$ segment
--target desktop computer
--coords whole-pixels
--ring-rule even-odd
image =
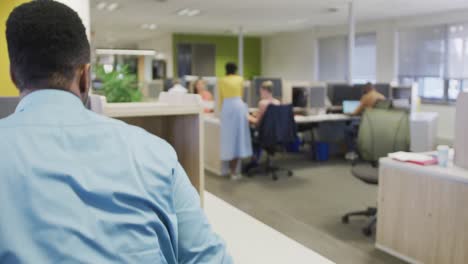
[[[204,76],[206,77],[202,77],[202,80],[204,80],[206,84],[206,89],[213,95],[216,88],[217,84],[217,77],[210,77]]]
[[[392,92],[392,99],[397,99],[395,100],[402,99],[408,99],[410,102],[412,98],[412,87],[410,86],[402,86],[400,87],[393,87]]]
[[[391,98],[391,85],[387,83],[378,83],[374,85],[374,86],[376,90],[387,98]]]
[[[292,90],[292,103],[293,107],[307,108],[306,107],[308,106],[309,90],[311,89],[304,87],[293,87]]]
[[[360,105],[360,101],[352,100],[347,100],[343,101],[343,113],[346,114],[353,114]]]
[[[4,118],[14,113],[15,110],[20,100],[20,98],[18,97],[0,97],[0,119],[3,118]]]
[[[327,88],[322,86],[318,86],[314,87],[309,88],[309,107],[312,108],[316,109],[325,108],[326,104]]]
[[[331,95],[330,99],[333,106],[341,106],[343,105],[343,101],[359,101],[363,95],[362,90],[357,87],[352,86],[347,84],[334,84],[327,87],[332,91],[328,92],[329,97]]]

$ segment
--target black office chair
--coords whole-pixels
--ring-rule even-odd
[[[409,151],[409,120],[408,113],[403,111],[376,109],[370,109],[365,111],[362,117],[358,135],[358,148],[359,160],[353,162],[352,170],[351,171],[353,176],[368,184],[374,185],[378,185],[378,161],[381,157],[385,157],[390,153],[400,151]],[[368,224],[363,228],[362,232],[367,236],[371,235],[376,224],[377,218],[377,207],[369,207],[365,210],[348,213],[341,218],[343,223],[349,223],[349,218],[353,216],[365,216],[370,218]]]
[[[278,172],[284,171],[289,176],[293,176],[293,171],[275,166],[273,162],[273,158],[276,153],[285,149],[287,145],[296,142],[297,138],[297,130],[294,118],[293,109],[292,105],[269,105],[257,130],[253,139],[254,144],[262,148],[267,154],[266,162],[257,167],[249,169],[247,172],[247,177],[253,177],[254,174],[260,173],[271,174],[273,180],[278,180]]]

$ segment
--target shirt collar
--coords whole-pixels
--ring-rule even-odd
[[[62,90],[54,89],[39,89],[23,97],[16,108],[15,112],[21,112],[29,108],[33,108],[37,106],[46,107],[57,107],[71,109],[69,108],[80,109],[84,108],[82,101],[75,95],[71,92]]]

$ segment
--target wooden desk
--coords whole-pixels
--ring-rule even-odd
[[[233,258],[234,263],[249,264],[265,263],[272,264],[297,263],[332,264],[333,262],[316,253],[250,216],[213,195],[206,192],[205,210],[208,218],[215,232],[225,240],[229,252]]]
[[[468,263],[468,171],[455,167],[451,163],[447,169],[436,166],[420,166],[395,161],[388,158],[380,160],[377,232],[376,247],[386,252],[411,263],[440,264],[459,264]]]
[[[192,106],[169,105],[158,103],[105,103],[103,106],[103,114],[110,117],[118,119],[130,124],[141,127],[153,134],[168,141],[176,150],[180,163],[187,173],[192,183],[199,193],[202,201],[204,192],[204,178],[203,159],[204,155],[203,146],[203,129],[201,117],[202,108],[196,105]]]

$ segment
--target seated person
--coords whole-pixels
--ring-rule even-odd
[[[21,99],[15,113],[0,121],[0,149],[2,153],[0,161],[0,262],[9,263],[233,263],[221,239],[214,234],[201,208],[198,195],[178,161],[174,149],[163,140],[139,128],[89,111],[83,105],[87,101],[91,76],[90,63],[90,47],[83,24],[77,13],[65,5],[55,1],[32,1],[14,8],[6,23],[6,34],[10,63],[11,78],[19,90]]]
[[[361,98],[359,107],[351,114],[354,115],[361,115],[366,109],[371,108],[372,108],[380,101],[386,100],[385,96],[378,92],[375,88],[371,83],[366,83],[366,84],[363,89],[364,94]]]
[[[273,91],[274,85],[272,81],[266,81],[261,84],[260,91],[260,95],[261,99],[258,103],[258,108],[257,112],[252,115],[249,116],[249,122],[254,125],[257,126],[259,125],[265,112],[266,112],[267,107],[271,104],[276,105],[281,105],[280,101],[273,97]]]
[[[274,85],[272,81],[266,81],[261,84],[260,91],[260,95],[261,99],[258,103],[258,110],[255,114],[249,115],[249,122],[255,127],[259,126],[261,122],[262,118],[270,104],[277,105],[281,105],[280,101],[273,97],[273,91]],[[246,172],[255,167],[258,166],[258,162],[261,156],[261,149],[259,145],[254,141],[252,146],[253,148],[253,154],[250,163],[243,168],[243,172]],[[252,138],[255,138],[255,128],[251,128]]]
[[[184,93],[184,94],[188,93],[188,89],[183,86],[182,85],[180,80],[178,79],[174,79],[173,84],[173,86],[167,91],[170,93]]]
[[[214,102],[213,97],[213,96],[206,88],[206,83],[203,79],[199,79],[194,83],[193,87],[194,91],[195,94],[199,94],[204,102]],[[205,106],[204,112],[207,113],[213,112],[213,107],[210,108],[206,107]]]

